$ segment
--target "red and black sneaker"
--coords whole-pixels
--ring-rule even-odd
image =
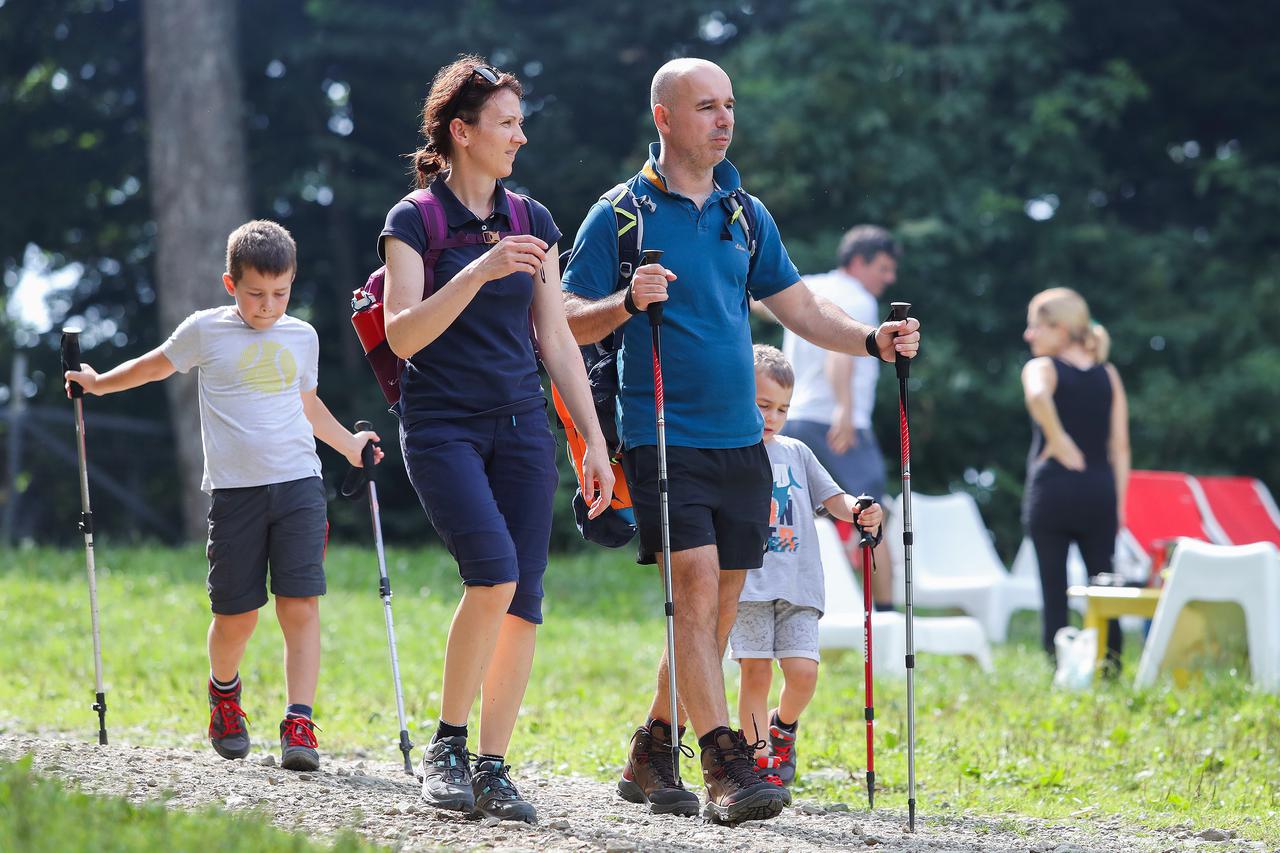
[[[777,769],[777,774],[784,785],[789,786],[795,781],[797,763],[795,747],[798,729],[798,721],[791,731],[781,726],[776,711],[770,717],[770,724],[768,736],[768,755],[778,758]]]
[[[313,771],[318,769],[320,761],[317,748],[318,744],[314,732],[317,727],[311,719],[303,716],[287,715],[280,725],[280,739],[282,752],[281,766],[286,769],[300,771]]]
[[[778,773],[780,761],[776,755],[757,755],[756,760],[756,772],[762,779],[783,789],[785,796],[783,802],[785,806],[790,806],[792,802],[792,795]]]
[[[212,746],[219,755],[227,759],[243,759],[250,751],[250,741],[247,729],[247,716],[239,704],[241,695],[241,686],[238,682],[234,690],[225,692],[218,689],[211,681],[208,688],[210,712],[211,712],[208,734]]]

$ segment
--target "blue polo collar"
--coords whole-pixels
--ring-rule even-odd
[[[713,170],[713,199],[728,194],[741,187],[740,173],[727,158],[716,165]],[[640,174],[645,181],[656,189],[668,195],[676,195],[668,189],[667,180],[660,170],[658,164],[661,151],[661,142],[650,143],[648,159]]]
[[[446,183],[447,172],[440,172],[433,181],[430,188],[431,193],[439,199],[446,214],[447,223],[449,228],[456,231],[473,222],[484,224],[483,221],[458,199]],[[512,223],[507,194],[500,179],[495,184],[494,207],[493,212],[504,217],[509,229]]]

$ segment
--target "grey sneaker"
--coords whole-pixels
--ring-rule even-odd
[[[313,771],[319,768],[320,760],[317,748],[318,744],[314,733],[316,726],[310,718],[296,716],[288,716],[280,723],[281,759],[281,768],[298,771]]]
[[[240,705],[241,689],[238,685],[234,692],[225,693],[218,691],[211,682],[208,689],[209,696],[210,720],[208,735],[212,746],[219,755],[227,759],[243,759],[250,750],[250,741],[247,729],[247,717]]]
[[[535,808],[521,796],[509,777],[510,766],[491,761],[481,761],[476,764],[472,780],[477,816],[535,824],[537,820]]]
[[[433,740],[425,750],[422,762],[422,799],[436,808],[471,813],[475,808],[475,796],[473,792],[470,760],[475,757],[468,753],[464,735]]]

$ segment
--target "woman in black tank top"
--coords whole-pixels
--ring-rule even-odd
[[[1106,360],[1110,340],[1102,327],[1091,321],[1087,304],[1079,294],[1064,287],[1039,292],[1030,302],[1024,338],[1034,355],[1021,372],[1025,401],[1032,420],[1032,436],[1023,506],[1023,521],[1036,549],[1043,594],[1042,643],[1047,653],[1054,656],[1054,634],[1067,624],[1066,567],[1068,550],[1073,541],[1080,548],[1090,578],[1111,570],[1115,539],[1121,522],[1130,465],[1127,399],[1117,370]],[[1118,667],[1121,638],[1119,626],[1112,621],[1107,639],[1109,662]]]

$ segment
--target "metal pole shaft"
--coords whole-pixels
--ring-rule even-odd
[[[371,479],[367,485],[379,572],[379,589],[384,607],[384,615],[389,647],[399,728],[400,748],[404,758],[406,772],[412,775],[413,769],[410,754],[412,746],[408,736],[391,601],[392,595],[390,583],[386,568],[384,545],[380,522],[380,508],[377,495],[376,485]]]
[[[660,520],[663,561],[663,575],[667,629],[668,685],[670,700],[672,758],[676,784],[680,785],[679,754],[679,730],[674,608],[669,525],[668,484],[665,426],[665,413],[659,325],[654,324],[652,328],[654,383],[659,480]]]
[[[108,743],[105,722],[106,704],[102,660],[93,536],[93,521],[88,484],[86,446],[82,398],[73,398],[76,427],[82,509],[80,528],[84,537],[86,553],[86,566],[91,612],[91,623],[94,658],[95,680],[95,703],[92,707],[99,716],[99,743],[104,745]]]

